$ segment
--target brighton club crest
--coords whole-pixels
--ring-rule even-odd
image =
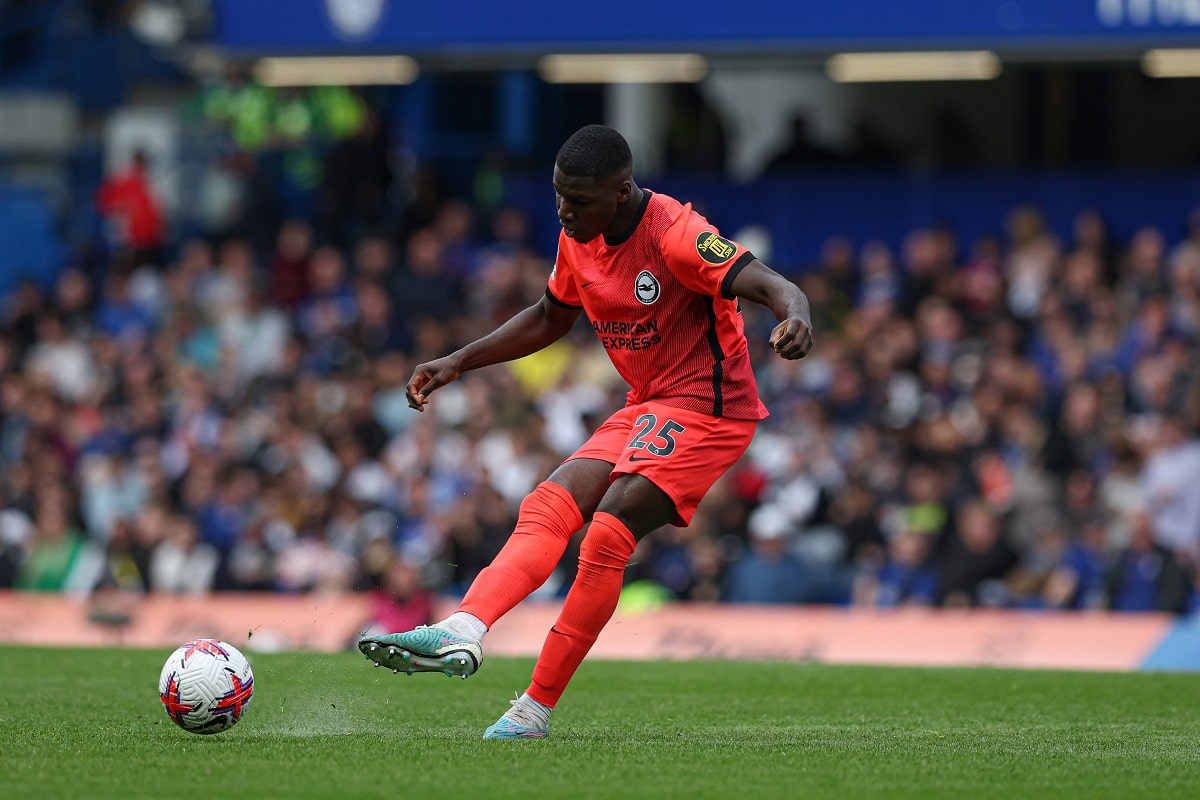
[[[644,270],[638,274],[635,283],[635,295],[639,302],[645,305],[650,305],[657,301],[660,295],[661,289],[659,281],[648,270]]]

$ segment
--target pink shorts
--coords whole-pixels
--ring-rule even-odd
[[[610,479],[620,474],[636,474],[644,476],[670,497],[676,506],[676,526],[687,527],[706,491],[743,455],[753,438],[757,425],[756,421],[715,417],[651,401],[621,409],[608,418],[568,460],[583,458],[605,461],[615,464]]]

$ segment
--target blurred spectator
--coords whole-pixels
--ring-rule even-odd
[[[40,591],[61,591],[78,592],[90,589],[89,545],[81,532],[70,520],[67,509],[63,504],[62,490],[48,489],[40,494],[34,519],[32,537],[26,554],[19,566],[15,584],[16,588]]]
[[[856,304],[865,309],[880,309],[886,312],[893,311],[901,296],[901,281],[891,249],[883,242],[869,242],[860,251],[859,283]]]
[[[348,555],[332,547],[320,525],[320,512],[314,510],[294,541],[277,558],[274,571],[275,587],[278,591],[293,592],[317,591],[335,593],[351,589],[355,575],[356,561]]]
[[[669,527],[663,529],[654,537],[647,537],[634,557],[637,564],[634,575],[629,576],[632,582],[638,580],[638,576],[643,576],[642,583],[652,583],[662,589],[665,597],[672,599],[690,599],[697,589],[698,567],[697,560],[708,555],[698,544],[705,536],[696,529],[690,528]]]
[[[854,248],[852,242],[841,236],[833,236],[824,242],[819,270],[831,283],[833,291],[841,297],[841,303],[852,304],[858,299],[860,275],[854,260]],[[814,308],[814,313],[820,309]]]
[[[1107,606],[1107,578],[1114,553],[1109,545],[1107,532],[1102,519],[1094,519],[1084,523],[1076,536],[1067,545],[1059,562],[1050,573],[1040,588],[1040,597],[1045,607],[1063,609],[1099,609]]]
[[[288,219],[281,227],[276,237],[275,248],[270,260],[269,270],[270,282],[270,300],[276,305],[281,306],[286,310],[293,310],[309,293],[309,265],[313,244],[313,233],[308,222],[298,218]]]
[[[79,402],[88,398],[95,389],[94,365],[84,339],[69,336],[59,312],[50,310],[39,315],[36,326],[37,342],[27,352],[25,363],[31,379],[36,383],[52,385],[59,396],[73,402]]]
[[[1067,387],[1059,413],[1049,420],[1048,434],[1042,448],[1041,460],[1045,469],[1055,477],[1061,480],[1077,470],[1096,470],[1108,460],[1108,442],[1112,437],[1104,427],[1101,415],[1100,396],[1095,386],[1090,383],[1078,382]]]
[[[1034,533],[1028,546],[1016,551],[1016,563],[1005,579],[1008,597],[993,605],[1010,605],[1021,608],[1037,609],[1043,606],[1047,589],[1064,560],[1067,548],[1073,539],[1065,526],[1052,519],[1046,519]]]
[[[858,605],[893,607],[905,605],[929,606],[936,602],[939,580],[937,565],[933,557],[937,529],[927,515],[899,511],[892,524],[895,530],[888,536],[885,550],[880,557],[866,562],[856,577],[854,588],[854,602]]]
[[[385,550],[386,554],[380,557],[386,560],[378,576],[379,584],[372,592],[372,615],[363,635],[396,630],[407,630],[432,623],[433,617],[433,596],[423,583],[419,569],[413,564]]]
[[[903,503],[896,512],[900,518],[890,520],[890,524],[902,530],[909,530],[933,536],[935,540],[944,536],[951,518],[943,498],[946,492],[935,465],[925,461],[911,463],[904,477],[903,492]]]
[[[1005,300],[1001,258],[1002,245],[994,235],[984,235],[976,239],[966,262],[957,273],[959,302],[965,313],[968,324],[974,334],[981,333],[983,324],[995,322],[1003,318]]]
[[[1200,247],[1181,247],[1174,251],[1168,263],[1168,294],[1169,298],[1168,329],[1190,342],[1196,342],[1200,332]]]
[[[405,256],[399,270],[392,279],[391,290],[395,311],[399,319],[407,322],[409,334],[415,335],[416,321],[427,319],[444,319],[464,307],[464,283],[450,275],[445,266],[443,241],[432,228],[423,228],[412,233],[405,246]]]
[[[808,599],[810,578],[804,565],[788,552],[789,541],[794,534],[791,522],[783,510],[766,504],[755,511],[749,519],[749,546],[741,556],[731,564],[722,595],[724,601],[734,603],[801,603]]]
[[[1178,271],[1190,272],[1194,279],[1196,266],[1200,263],[1200,208],[1195,208],[1188,215],[1186,225],[1186,234],[1182,241],[1178,242],[1169,252],[1169,263],[1173,274]]]
[[[861,567],[876,564],[882,556],[885,542],[877,516],[876,502],[870,488],[859,480],[855,480],[836,492],[830,503],[827,513],[827,521],[838,530],[842,538],[844,559],[848,566]]]
[[[1162,353],[1169,334],[1169,307],[1165,295],[1157,292],[1138,299],[1136,317],[1126,329],[1118,345],[1115,355],[1117,366],[1123,373],[1130,374],[1149,359]],[[1154,399],[1143,391],[1141,404],[1154,410]]]
[[[369,280],[362,280],[355,285],[356,304],[358,309],[358,318],[350,334],[351,342],[362,355],[370,359],[375,359],[389,352],[397,351],[406,346],[407,339],[393,312],[391,299],[386,290],[380,283]]]
[[[476,254],[476,245],[474,239],[475,211],[470,204],[458,199],[449,199],[439,208],[430,227],[441,244],[440,258],[443,273],[459,281],[474,279],[477,265]]]
[[[1108,469],[1102,475],[1096,488],[1097,502],[1102,512],[1111,516],[1107,529],[1108,545],[1110,549],[1122,547],[1128,543],[1130,537],[1127,522],[1134,512],[1143,507],[1143,497],[1140,479],[1141,457],[1129,434],[1123,430],[1114,436],[1113,457]]]
[[[952,232],[945,228],[935,229],[918,229],[908,234],[903,244],[904,271],[901,283],[899,311],[909,318],[917,313],[918,307],[925,299],[936,296],[945,296],[955,270],[954,253],[954,238]]]
[[[98,212],[112,227],[112,236],[118,246],[129,252],[134,266],[148,265],[162,266],[166,233],[166,221],[161,202],[155,194],[149,172],[149,156],[144,150],[138,149],[133,153],[130,164],[123,169],[112,173],[100,184],[96,199]]]
[[[386,285],[396,268],[395,248],[386,236],[372,232],[359,239],[353,249],[353,274],[355,278]]]
[[[150,564],[150,585],[155,592],[200,594],[208,592],[213,588],[220,555],[216,548],[211,545],[201,541],[195,522],[187,516],[175,514],[166,519],[162,542],[155,548]]]
[[[978,606],[1003,606],[1010,602],[1010,592],[1003,582],[1017,562],[1017,554],[1004,539],[1002,526],[996,513],[981,501],[975,499],[966,501],[955,514],[952,535],[941,563],[937,598],[940,605],[957,607]]]
[[[513,508],[495,488],[483,484],[465,502],[455,505],[446,521],[447,557],[451,565],[451,575],[448,588],[455,594],[462,594],[482,569],[488,565],[506,542],[517,519]]]
[[[1136,231],[1130,241],[1120,271],[1118,290],[1122,297],[1123,302],[1130,306],[1137,306],[1149,297],[1162,295],[1166,288],[1164,268],[1165,244],[1161,231],[1151,226],[1145,226]]]
[[[278,307],[269,304],[258,281],[251,281],[221,316],[215,331],[221,350],[221,362],[230,364],[237,387],[243,388],[259,377],[277,375],[282,370],[287,344],[293,332],[291,319]]]
[[[57,313],[67,334],[84,342],[92,330],[94,323],[92,315],[94,298],[91,282],[82,270],[75,268],[69,268],[62,271],[56,280],[54,290],[53,308],[48,309],[48,313]]]
[[[1117,249],[1107,222],[1101,212],[1094,208],[1083,208],[1076,215],[1073,222],[1074,240],[1072,244],[1074,253],[1087,253],[1099,263],[1103,284],[1107,287],[1114,287],[1118,281],[1117,264]]]
[[[335,337],[348,331],[357,316],[357,305],[346,271],[345,258],[341,251],[327,245],[313,252],[309,264],[308,291],[301,300],[296,310],[299,331],[313,348],[323,355],[323,366],[329,368],[334,365],[326,360],[335,354],[326,351]]]
[[[1131,537],[1129,544],[1118,553],[1108,575],[1106,590],[1109,608],[1118,611],[1156,611],[1181,613],[1187,610],[1191,591],[1191,582],[1171,550],[1155,542],[1150,517],[1147,513],[1135,513],[1130,523]]]
[[[135,301],[130,292],[129,277],[118,270],[110,273],[105,280],[104,287],[99,303],[95,311],[95,325],[97,330],[111,337],[123,346],[129,348],[137,346],[145,341],[155,329],[155,320],[149,312]]]
[[[1151,532],[1155,543],[1177,554],[1188,563],[1197,563],[1200,558],[1200,491],[1200,440],[1183,420],[1175,415],[1160,419],[1158,434],[1147,454],[1141,477],[1141,488]]]
[[[0,588],[6,588],[15,586],[22,571],[22,567],[27,557],[34,531],[34,525],[25,512],[15,508],[4,508],[0,513]]]
[[[1056,262],[1059,257],[1059,244],[1053,235],[1046,230],[1043,217],[1037,209],[1025,206],[1013,210],[1007,221],[1007,231],[1009,239],[1009,251],[1005,265],[1005,276],[1008,282],[1008,301],[1011,312],[1019,319],[1028,320],[1033,316],[1049,282]]]

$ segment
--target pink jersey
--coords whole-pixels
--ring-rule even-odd
[[[758,396],[738,303],[730,288],[735,277],[754,257],[748,250],[721,235],[702,215],[671,197],[647,191],[632,231],[621,242],[603,236],[582,244],[560,233],[557,259],[548,283],[548,297],[562,306],[583,309],[617,371],[629,385],[628,405],[652,401],[713,416],[752,420],[764,419],[768,413]]]

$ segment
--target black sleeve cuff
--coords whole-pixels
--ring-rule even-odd
[[[569,309],[576,310],[580,310],[584,307],[580,305],[574,305],[566,303],[559,299],[550,292],[549,288],[546,289],[545,295],[551,302],[558,306]]]
[[[730,267],[721,283],[721,294],[724,299],[733,299],[735,295],[732,290],[732,285],[737,275],[756,257],[749,251],[745,251]]]

